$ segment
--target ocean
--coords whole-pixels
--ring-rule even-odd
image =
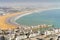
[[[60,28],[60,9],[51,9],[53,10],[48,10],[41,12],[35,12],[33,13],[22,17],[15,21],[19,24],[29,26],[34,26],[44,24],[50,25],[54,25],[55,28]]]

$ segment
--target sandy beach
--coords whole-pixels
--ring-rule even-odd
[[[1,31],[2,30],[6,30],[13,29],[17,28],[17,25],[13,25],[12,23],[14,22],[10,23],[10,21],[11,21],[13,20],[8,18],[10,18],[20,15],[25,14],[25,12],[18,12],[16,13],[7,13],[6,15],[0,16],[0,23],[1,21],[0,26]],[[9,22],[7,22],[7,18],[8,19],[10,20],[8,20]],[[29,11],[28,10],[28,12],[29,12]],[[22,17],[22,16],[21,15],[21,17]]]
[[[0,25],[0,29],[3,30],[11,29],[15,29],[17,27],[15,25],[9,24],[6,23],[7,18],[9,18],[20,14],[20,12],[18,13],[14,13],[10,14],[10,13],[3,16],[0,16],[0,23],[1,21]]]

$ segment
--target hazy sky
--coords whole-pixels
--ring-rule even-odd
[[[0,0],[0,2],[60,2],[60,0]]]
[[[0,6],[15,6],[28,5],[38,5],[42,3],[42,5],[45,4],[51,4],[49,3],[53,4],[57,4],[55,5],[60,4],[60,0],[0,0]]]

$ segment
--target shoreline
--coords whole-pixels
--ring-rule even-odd
[[[15,24],[20,26],[20,24],[15,21],[18,20],[20,18],[33,13],[36,12],[43,12],[44,11],[56,9],[60,9],[60,8],[47,8],[45,9],[39,9],[31,12],[27,12],[16,16],[12,19],[10,19],[10,23],[11,21],[10,25],[11,23],[14,24]],[[12,22],[12,20],[13,20],[13,21]],[[22,25],[22,24],[21,23],[21,25]]]
[[[36,10],[32,12],[26,13],[24,15],[24,13],[16,17],[15,16],[14,23],[19,25],[21,25],[15,21],[18,20],[18,19],[27,15],[32,14],[35,12],[39,12],[40,11],[41,12],[47,9],[41,9],[43,10],[39,9],[41,10]]]
[[[47,9],[41,9],[33,11],[34,12],[26,13],[24,15],[24,13],[14,18],[14,23],[20,25],[20,24],[15,21],[18,20],[18,19],[27,15],[32,14],[35,12],[41,12],[49,10],[60,9],[60,8],[49,8]]]

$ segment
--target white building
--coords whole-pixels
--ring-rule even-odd
[[[21,36],[17,36],[16,40],[19,40],[27,38],[27,36],[25,35]]]

